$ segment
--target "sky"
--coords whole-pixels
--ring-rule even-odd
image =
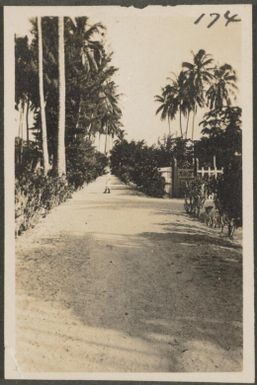
[[[123,113],[122,121],[127,134],[128,139],[144,140],[149,144],[157,143],[158,138],[168,133],[168,122],[160,122],[160,116],[155,114],[158,104],[154,100],[154,96],[161,93],[161,89],[167,82],[167,78],[180,71],[182,61],[192,61],[192,50],[195,54],[199,49],[205,49],[207,53],[211,54],[217,64],[229,63],[234,67],[239,78],[239,90],[242,70],[241,56],[242,22],[232,23],[225,27],[225,20],[223,14],[229,9],[240,15],[241,8],[236,5],[180,6],[173,7],[149,6],[142,10],[131,7],[104,6],[98,7],[36,7],[22,7],[23,11],[19,13],[19,17],[13,28],[17,35],[26,35],[30,29],[29,18],[40,13],[46,15],[56,15],[61,13],[66,16],[73,15],[87,15],[92,23],[101,22],[106,26],[106,43],[113,52],[113,59],[112,64],[119,69],[116,79],[121,97],[121,106]],[[211,28],[206,28],[211,19],[208,14],[213,12],[219,12],[222,16]],[[179,122],[177,118],[171,124],[172,133],[179,132]],[[206,14],[200,23],[195,26],[194,22],[203,12]],[[196,125],[201,121],[204,111],[199,111],[196,121]],[[200,128],[196,128],[196,137],[200,134]],[[25,8],[30,8],[28,13]]]

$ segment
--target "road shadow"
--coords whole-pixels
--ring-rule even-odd
[[[33,247],[29,255],[24,255],[24,265],[19,267],[18,282],[26,292],[45,301],[57,301],[65,308],[71,310],[75,316],[85,325],[117,331],[132,337],[139,338],[156,347],[164,354],[170,356],[168,371],[187,371],[182,363],[184,355],[196,340],[204,346],[214,346],[226,352],[242,349],[242,271],[241,256],[224,240],[212,237],[207,234],[200,234],[194,230],[193,225],[164,225],[161,232],[145,232],[134,235],[105,233],[100,233],[80,235],[62,234],[58,237],[42,239],[38,245]],[[221,370],[213,364],[213,371]],[[211,354],[207,348],[206,355]],[[118,351],[123,346],[117,346]]]

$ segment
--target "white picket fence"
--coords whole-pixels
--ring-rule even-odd
[[[209,166],[206,170],[203,166],[202,168],[197,170],[197,173],[201,175],[203,177],[207,175],[209,176],[207,177],[215,176],[213,177],[217,178],[219,174],[223,174],[224,172],[223,166],[221,169],[216,169],[218,168],[211,169]]]
[[[223,167],[219,169],[217,168],[216,163],[216,156],[214,156],[213,159],[213,168],[209,167],[205,169],[204,167],[197,169],[197,173],[201,175],[203,177],[207,175],[208,175],[208,177],[214,176],[216,179],[220,173],[221,176],[224,172],[224,168]]]

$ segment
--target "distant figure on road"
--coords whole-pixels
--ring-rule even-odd
[[[104,193],[109,193],[111,192],[110,187],[111,189],[111,173],[109,169],[106,176],[105,186],[105,190]]]

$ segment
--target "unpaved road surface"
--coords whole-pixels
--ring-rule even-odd
[[[229,241],[204,225],[184,214],[182,200],[157,199],[146,197],[125,186],[113,177],[111,194],[104,194],[104,176],[75,194],[73,198],[55,209],[33,229],[27,231],[16,242],[17,363],[21,371],[128,372],[145,372],[238,371],[242,369],[242,251],[240,245]]]

